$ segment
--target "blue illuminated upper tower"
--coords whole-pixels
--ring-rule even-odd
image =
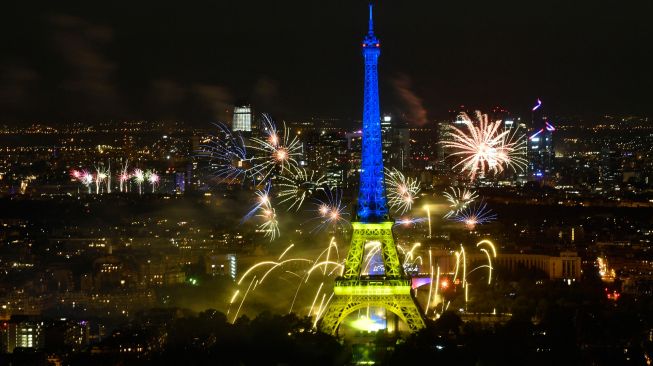
[[[406,324],[411,332],[415,332],[426,327],[425,319],[413,294],[411,285],[413,280],[404,273],[402,262],[399,257],[392,230],[394,222],[389,219],[385,193],[382,147],[382,134],[379,108],[377,63],[380,52],[380,44],[373,31],[372,14],[372,5],[369,7],[369,31],[362,44],[365,64],[363,128],[362,137],[362,156],[357,214],[356,220],[352,221],[352,232],[350,245],[341,275],[336,278],[333,290],[333,296],[321,318],[319,327],[323,332],[335,335],[340,324],[351,314],[365,308],[378,307],[396,315]],[[374,266],[364,265],[366,259],[374,253],[366,250],[371,242],[379,244],[377,249],[383,265]]]
[[[365,66],[364,81],[364,97],[362,143],[362,156],[357,214],[357,220],[361,222],[380,222],[389,220],[385,191],[382,149],[382,136],[380,120],[377,65],[380,52],[380,43],[374,34],[373,27],[372,4],[369,4],[369,25],[368,32],[362,43],[362,48]]]

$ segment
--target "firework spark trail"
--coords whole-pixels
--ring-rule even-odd
[[[237,132],[232,132],[228,127],[221,123],[216,123],[217,131],[217,135],[211,135],[200,147],[199,155],[207,158],[211,164],[217,167],[213,174],[222,182],[235,180],[239,178],[246,179],[248,175],[248,170],[246,167],[250,159],[243,137]]]
[[[139,194],[142,194],[142,186],[145,181],[145,174],[142,169],[136,168],[132,171],[131,177],[133,178],[137,185]]]
[[[314,270],[323,266],[333,265],[344,270],[344,266],[342,263],[331,261],[322,261],[318,263],[317,263],[310,268],[307,273],[306,280],[303,282],[308,282],[310,275]]]
[[[231,307],[233,303],[237,297],[240,291],[241,290],[237,289],[232,296],[229,302],[229,303],[226,315],[228,316],[230,312],[231,308]]]
[[[342,205],[342,195],[340,191],[336,189],[332,190],[325,189],[324,192],[326,199],[323,200],[318,198],[315,199],[315,203],[316,209],[312,211],[317,215],[307,221],[318,221],[318,224],[310,232],[318,232],[324,230],[329,227],[333,228],[334,230],[343,229],[349,225],[349,222],[346,217],[350,215],[345,210],[347,206]]]
[[[288,251],[294,247],[294,244],[290,244],[281,254],[278,258],[278,260],[281,260],[285,255]]]
[[[313,328],[316,328],[319,320],[322,316],[326,310],[333,297],[335,293],[332,292],[332,293],[324,305],[323,307],[321,304],[320,308],[317,313],[313,324]]]
[[[527,153],[527,142],[526,135],[520,132],[519,126],[516,128],[508,129],[508,132],[505,136],[498,150],[498,155],[503,162],[515,172],[521,172],[525,171],[528,164]]]
[[[259,138],[251,138],[252,145],[247,146],[256,153],[248,160],[253,164],[248,173],[262,181],[271,177],[278,168],[277,174],[286,169],[299,166],[297,160],[302,154],[302,145],[297,136],[290,137],[291,131],[285,125],[281,131],[278,130],[273,120],[268,115],[264,114],[263,127],[263,131],[267,137],[263,139]]]
[[[432,253],[430,248],[429,251],[429,258],[430,274],[429,291],[427,303],[425,311],[427,314],[430,308],[431,299],[433,287],[433,274]],[[437,288],[437,283],[436,286]]]
[[[467,269],[466,265],[467,265],[466,257],[466,253],[464,248],[462,244],[461,245],[461,249],[460,251],[462,260],[463,268],[462,284],[463,288],[466,288],[467,276]]]
[[[325,181],[324,176],[316,176],[315,171],[307,172],[305,168],[298,167],[290,166],[283,170],[282,174],[278,176],[279,180],[276,184],[278,190],[277,197],[281,198],[280,203],[290,202],[289,211],[294,207],[298,211],[306,198],[311,196],[318,190],[324,190]]]
[[[527,161],[523,155],[526,148],[526,142],[522,134],[518,134],[516,128],[512,133],[510,129],[499,130],[503,121],[489,122],[487,114],[476,111],[477,127],[467,114],[461,113],[467,132],[452,125],[452,131],[449,135],[450,139],[443,141],[443,146],[456,149],[451,155],[461,157],[461,161],[454,165],[454,168],[461,167],[461,172],[467,171],[469,176],[472,181],[478,176],[484,177],[488,172],[499,173],[504,170],[504,165],[515,170],[524,170]]]
[[[108,167],[105,171],[106,177],[106,189],[107,193],[111,194],[111,167],[110,162],[109,160]]]
[[[152,193],[154,193],[160,181],[160,176],[152,170],[149,170],[145,173],[145,177],[149,184],[151,185],[152,189]]]
[[[434,308],[437,304],[435,302],[435,298],[436,300],[438,296],[438,292],[440,285],[440,267],[441,266],[437,265],[437,270],[435,284],[434,303]]]
[[[397,226],[402,226],[407,227],[414,226],[421,223],[427,222],[428,218],[418,217],[416,218],[402,218],[395,221],[394,225]]]
[[[257,213],[258,210],[265,206],[269,205],[271,184],[270,182],[267,182],[262,189],[258,189],[255,193],[257,197],[256,202],[257,202],[243,218],[241,221],[241,224],[246,221],[250,219],[253,215]]]
[[[444,196],[450,204],[449,207],[449,211],[445,214],[444,218],[449,218],[453,217],[457,215],[463,210],[469,206],[478,196],[476,192],[469,190],[465,188],[463,189],[454,187],[450,187],[449,190],[444,192]]]
[[[302,258],[288,258],[290,251],[295,245],[291,244],[282,251],[276,261],[270,260],[256,263],[246,270],[237,281],[237,286],[244,285],[248,278],[252,277],[247,290],[244,294],[233,321],[235,321],[240,310],[242,308],[248,293],[256,291],[265,280],[273,274],[276,269],[281,268],[288,263],[305,263],[309,265],[303,274],[300,274],[286,270],[282,273],[288,273],[294,276],[299,280],[290,305],[289,313],[292,312],[302,286],[306,287],[311,274],[317,270],[322,274],[321,283],[314,295],[313,293],[314,300],[309,310],[309,314],[316,317],[315,321],[318,321],[333,297],[333,292],[329,298],[328,294],[325,290],[325,278],[332,276],[339,269],[341,274],[344,266],[340,259],[339,250],[336,242],[335,237],[331,237],[328,246],[321,251],[314,260]],[[228,313],[242,292],[239,288],[231,297],[228,308]],[[324,268],[331,270],[319,271]]]
[[[464,209],[452,218],[455,221],[465,224],[468,228],[473,229],[477,225],[484,224],[492,221],[496,219],[497,215],[493,213],[491,209],[487,208],[487,204],[481,201],[481,202],[477,204],[473,204]]]
[[[398,169],[385,169],[385,177],[388,190],[388,194],[387,194],[389,206],[401,214],[402,214],[410,210],[420,190],[419,182],[415,179],[409,177],[405,177]]]
[[[95,179],[92,173],[84,169],[85,170],[72,170],[71,172],[71,176],[76,179],[83,185],[87,188],[89,195],[91,192],[91,186]]]
[[[495,258],[497,257],[497,251],[495,246],[494,243],[489,240],[485,239],[480,241],[475,245],[478,247],[479,247],[482,245],[486,245],[490,247],[492,251],[494,259]]]
[[[308,315],[309,317],[312,313],[316,302],[320,292],[324,284],[324,282],[322,282],[318,288],[315,295],[314,299],[311,305],[310,309],[308,313]]]
[[[280,233],[276,211],[271,205],[268,200],[268,204],[260,208],[260,213],[256,216],[263,218],[264,221],[258,226],[259,230],[264,231],[264,237],[269,237],[270,241],[274,241],[278,237],[280,236]]]
[[[105,182],[110,175],[110,171],[108,170],[103,170],[102,168],[96,167],[95,182],[96,190],[96,194],[100,194],[100,188],[103,182]]]
[[[492,263],[491,258],[489,253],[485,248],[481,248],[481,251],[485,253],[487,257],[488,263],[489,274],[488,275],[488,285],[491,284],[492,276]]]
[[[243,296],[243,297],[235,314],[233,319],[232,323],[236,323],[235,322],[240,311],[242,307],[242,306],[246,299],[252,285],[256,279],[256,276],[254,276],[247,289]]]
[[[307,259],[301,258],[291,258],[279,262],[275,264],[269,269],[267,270],[258,282],[258,284],[262,284],[265,279],[272,271],[281,266],[287,263],[297,261],[303,261],[311,263],[312,261]]]
[[[119,188],[120,192],[125,192],[127,191],[127,187],[126,183],[128,182],[131,177],[128,171],[128,160],[126,160],[119,175],[118,176],[119,184]]]
[[[379,242],[370,242],[364,245],[366,249],[371,246],[372,248],[367,254],[363,261],[363,269],[360,273],[369,273],[369,269],[378,253],[380,256],[381,252],[382,244]],[[371,268],[374,270],[376,267]],[[382,258],[381,261],[382,263]]]

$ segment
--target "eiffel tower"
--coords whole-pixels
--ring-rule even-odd
[[[390,218],[386,202],[378,90],[378,79],[377,66],[380,53],[380,44],[373,31],[372,3],[369,8],[369,25],[368,32],[362,44],[365,67],[363,125],[362,140],[362,157],[359,192],[356,216],[352,223],[353,231],[350,247],[346,260],[343,275],[335,280],[334,297],[325,311],[320,322],[320,328],[323,332],[335,335],[341,322],[351,313],[369,306],[384,308],[397,316],[407,324],[412,333],[426,326],[424,318],[414,297],[411,292],[411,279],[405,275],[397,251],[393,236],[392,227],[394,223]],[[383,273],[373,271],[366,276],[362,267],[366,244],[373,242],[379,243],[383,267]]]

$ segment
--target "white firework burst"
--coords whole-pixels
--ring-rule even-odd
[[[216,167],[213,173],[221,182],[247,178],[248,171],[247,167],[249,158],[243,137],[237,132],[233,132],[226,125],[216,122],[217,132],[202,143],[198,152],[200,157],[204,157],[208,159],[211,165]]]
[[[478,176],[484,176],[490,172],[501,173],[507,166],[516,170],[523,170],[526,165],[525,153],[526,143],[523,135],[517,133],[517,129],[501,129],[502,121],[489,122],[487,114],[476,111],[477,120],[475,124],[465,112],[461,114],[466,131],[452,126],[453,131],[448,135],[449,139],[442,142],[445,147],[456,149],[451,155],[461,157],[461,160],[453,168],[460,167],[461,172],[467,171],[470,180],[474,180]]]
[[[291,202],[287,210],[291,210],[294,206],[295,210],[299,210],[306,198],[311,196],[319,190],[323,190],[326,183],[324,176],[318,176],[315,171],[307,172],[306,169],[299,167],[290,167],[284,170],[282,174],[278,176],[278,182],[276,185],[278,191],[277,195],[280,199],[279,203]]]
[[[464,209],[468,207],[474,200],[478,198],[477,193],[466,188],[449,187],[449,191],[445,191],[443,194],[449,203],[449,211],[445,214],[444,218],[450,218],[457,215]]]
[[[410,210],[420,190],[420,186],[417,180],[409,177],[405,177],[401,172],[396,169],[386,169],[385,172],[386,182],[388,190],[388,202],[389,206],[399,213],[402,214]]]
[[[283,130],[278,130],[273,120],[267,115],[263,115],[264,119],[262,128],[266,138],[251,138],[252,145],[248,147],[256,153],[249,160],[252,166],[248,169],[249,173],[260,181],[264,181],[274,175],[282,172],[284,168],[289,170],[298,166],[297,159],[302,155],[302,145],[297,136],[295,135],[291,137],[291,130],[284,125]]]

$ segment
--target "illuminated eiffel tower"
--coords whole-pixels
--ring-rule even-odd
[[[362,157],[359,192],[356,217],[352,223],[353,231],[351,242],[342,277],[336,278],[333,298],[321,319],[320,328],[323,332],[335,335],[341,322],[351,313],[369,306],[384,308],[404,321],[412,332],[425,327],[425,321],[417,303],[411,292],[411,279],[404,274],[403,267],[399,259],[392,231],[393,222],[390,218],[386,202],[379,105],[377,64],[380,53],[380,44],[373,31],[372,4],[369,8],[369,30],[362,44],[365,67],[363,125],[362,140]],[[363,264],[366,245],[370,243],[380,244],[380,252],[383,263],[383,271],[372,271],[368,274],[364,274]]]

